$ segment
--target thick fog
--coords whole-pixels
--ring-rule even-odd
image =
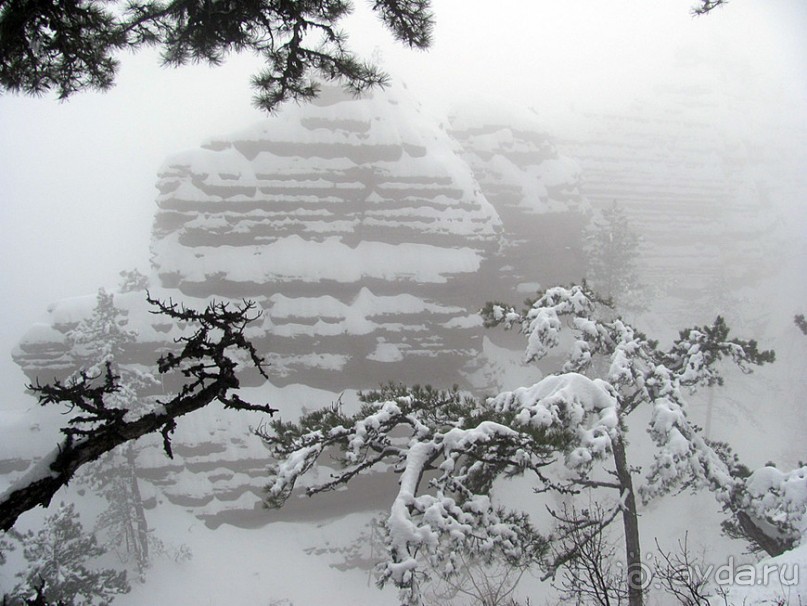
[[[686,0],[656,0],[639,4],[622,0],[567,3],[506,1],[496,3],[443,0],[435,6],[437,21],[433,48],[425,53],[398,47],[360,2],[358,13],[346,26],[352,44],[363,56],[380,58],[394,80],[404,82],[428,107],[489,96],[536,108],[550,132],[566,125],[568,109],[606,108],[632,102],[657,84],[698,71],[712,74],[744,96],[753,120],[793,125],[796,131],[805,129],[807,89],[807,7],[799,0],[736,0],[706,17],[692,18]],[[253,57],[233,57],[222,67],[191,66],[179,69],[161,69],[153,52],[123,57],[116,87],[106,93],[82,93],[61,104],[51,98],[0,97],[0,186],[2,193],[2,269],[6,319],[0,332],[0,346],[6,353],[53,299],[93,292],[101,285],[115,285],[120,269],[148,266],[148,245],[157,169],[168,154],[197,146],[205,138],[250,125],[264,117],[250,105],[249,77],[259,66]],[[8,397],[14,397],[13,384],[22,380],[3,355]]]

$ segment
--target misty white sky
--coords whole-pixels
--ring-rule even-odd
[[[105,94],[83,93],[62,104],[48,98],[0,97],[0,268],[6,319],[0,324],[0,376],[7,400],[24,379],[10,361],[9,351],[31,323],[42,316],[49,301],[94,292],[100,286],[115,286],[119,270],[136,266],[147,271],[149,231],[154,205],[156,172],[166,156],[196,146],[205,138],[248,126],[264,117],[250,105],[249,77],[260,65],[253,57],[237,57],[218,69],[197,66],[171,70],[160,68],[154,52],[123,57],[117,86]],[[347,24],[352,46],[369,58],[377,48],[391,76],[437,107],[456,98],[469,99],[492,94],[537,108],[546,118],[549,131],[569,107],[584,108],[619,105],[644,94],[653,84],[676,76],[672,67],[683,54],[689,59],[722,57],[727,84],[752,96],[764,90],[760,112],[787,112],[788,119],[807,124],[807,3],[802,0],[735,0],[710,16],[693,19],[688,11],[694,0],[576,0],[570,3],[545,0],[435,0],[437,23],[434,46],[428,53],[397,47],[358,0],[359,14]]]

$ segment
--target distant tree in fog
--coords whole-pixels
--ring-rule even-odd
[[[142,291],[146,291],[149,285],[149,281],[148,277],[135,268],[131,270],[124,270],[119,273],[121,279],[119,287],[119,291],[122,293]]]
[[[12,0],[0,3],[0,89],[37,95],[55,90],[61,100],[87,88],[103,90],[112,87],[118,65],[117,54],[147,46],[160,47],[164,65],[177,66],[198,62],[220,65],[230,53],[252,52],[264,59],[266,69],[252,78],[256,106],[270,111],[286,100],[307,100],[317,95],[320,85],[317,78],[341,82],[355,94],[386,83],[387,77],[375,64],[360,60],[347,45],[347,36],[338,26],[352,8],[350,0],[257,0],[253,2],[178,0],[76,0],[68,2],[61,0]],[[372,0],[371,6],[396,39],[411,47],[424,49],[430,46],[433,24],[430,0]],[[725,0],[699,0],[692,11],[703,15]]]
[[[118,595],[130,591],[125,572],[111,569],[93,568],[93,561],[104,554],[105,550],[97,543],[93,535],[85,532],[74,506],[62,504],[54,514],[46,518],[43,528],[36,532],[30,531],[18,537],[29,568],[17,575],[22,581],[14,588],[9,604],[13,606],[31,603],[40,603],[81,604],[85,606],[107,606]]]
[[[101,289],[97,292],[97,303],[93,313],[67,334],[67,338],[78,367],[89,375],[102,376],[107,366],[117,378],[117,390],[106,398],[106,406],[123,410],[132,417],[141,416],[153,410],[157,404],[156,397],[149,395],[160,384],[153,374],[121,363],[127,347],[131,347],[136,341],[136,334],[126,329],[124,316],[114,303],[114,296]],[[133,559],[141,578],[149,563],[149,544],[154,541],[149,530],[136,467],[137,445],[132,441],[103,456],[95,463],[87,467],[80,479],[107,501],[107,509],[100,514],[95,527],[106,535],[106,543],[125,559]],[[142,275],[135,271],[124,273],[124,285],[135,291],[135,286],[142,283]],[[71,380],[81,381],[79,374]]]
[[[622,207],[615,200],[612,206],[602,211],[601,215],[595,218],[585,234],[585,249],[587,257],[587,283],[599,294],[611,300],[619,310],[640,310],[645,307],[644,290],[639,278],[637,263],[637,258],[640,241],[639,235],[632,227]]]
[[[794,317],[794,322],[803,334],[807,335],[807,320],[803,314],[799,314]]]

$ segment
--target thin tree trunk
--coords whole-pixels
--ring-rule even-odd
[[[148,537],[148,526],[136,472],[136,454],[134,446],[130,443],[128,446],[126,455],[128,467],[130,475],[130,486],[135,514],[135,519],[137,534],[136,538],[138,566],[142,575],[149,560]]]
[[[627,463],[623,439],[620,435],[612,444],[616,471],[624,501],[622,513],[625,536],[626,560],[627,568],[628,606],[643,606],[644,583],[639,534],[637,508],[631,475]]]

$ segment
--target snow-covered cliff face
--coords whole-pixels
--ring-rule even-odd
[[[273,401],[291,417],[303,406],[327,406],[343,388],[369,389],[389,380],[444,386],[466,382],[470,374],[484,367],[483,330],[477,311],[493,297],[511,297],[519,284],[532,291],[536,281],[571,280],[580,276],[578,239],[586,217],[581,211],[576,164],[559,156],[533,116],[513,124],[516,114],[456,113],[448,128],[423,115],[404,91],[379,92],[357,100],[330,89],[316,103],[287,107],[261,124],[169,158],[160,171],[151,253],[150,293],[201,308],[211,298],[256,301],[263,315],[248,328],[250,339],[269,362],[270,386],[255,374],[245,376],[256,401]],[[157,442],[139,451],[138,464],[148,494],[189,508],[212,524],[238,518],[242,525],[267,514],[258,507],[266,461],[260,441],[248,431],[263,419],[230,414],[211,406],[181,425],[175,441],[175,460],[165,459]],[[32,327],[12,355],[32,380],[62,377],[77,370],[78,361],[70,350],[70,332],[93,311],[97,297],[90,295],[56,302],[49,309],[49,322]],[[148,365],[181,334],[182,327],[150,312],[143,289],[114,294],[121,322],[139,337],[124,350],[122,364]],[[176,387],[163,380],[166,393]]]
[[[264,311],[260,328],[268,339],[257,344],[271,355],[275,375],[298,382],[349,385],[351,381],[364,385],[400,378],[435,382],[434,360],[440,358],[449,377],[462,363],[474,340],[470,333],[480,325],[471,314],[482,302],[473,300],[473,290],[483,265],[499,246],[502,224],[448,135],[427,120],[403,91],[375,94],[356,100],[330,89],[313,105],[285,107],[276,118],[232,136],[210,140],[202,148],[169,158],[161,172],[151,259],[161,285],[195,296],[247,297],[258,301]],[[388,363],[406,361],[393,371]]]
[[[275,116],[245,131],[207,141],[202,147],[169,157],[160,171],[152,246],[152,289],[198,306],[211,297],[255,300],[264,314],[250,329],[255,345],[269,357],[275,384],[301,383],[334,389],[375,386],[389,380],[447,385],[461,381],[481,349],[483,333],[477,311],[486,301],[523,283],[532,292],[536,281],[572,280],[581,276],[577,240],[585,218],[577,189],[577,165],[560,157],[532,114],[457,113],[447,129],[424,115],[404,90],[385,91],[355,99],[331,88],[316,103],[285,107]],[[59,302],[52,307],[50,325],[32,328],[14,355],[29,376],[68,370],[71,362],[63,336],[92,306],[92,298]],[[131,353],[140,364],[176,336],[174,328],[148,313],[144,302],[128,295],[118,299],[143,345]]]
[[[256,297],[301,290],[318,283],[354,284],[360,282],[427,284],[444,283],[478,268],[482,255],[494,246],[501,225],[495,210],[481,193],[471,170],[456,152],[455,142],[418,112],[415,104],[396,93],[370,95],[358,101],[331,90],[314,105],[286,107],[278,116],[242,133],[209,141],[201,148],[170,158],[160,172],[158,210],[155,219],[153,261],[162,284],[188,292],[231,296],[235,290]]]
[[[780,226],[781,183],[776,174],[782,170],[782,160],[771,154],[776,135],[766,130],[761,137],[759,122],[770,118],[742,112],[743,98],[733,98],[718,82],[706,81],[692,74],[677,84],[659,88],[624,111],[578,113],[571,127],[558,132],[557,147],[580,162],[581,192],[594,209],[608,208],[616,201],[641,237],[638,259],[643,281],[655,287],[656,300],[667,299],[662,305],[677,305],[692,317],[693,312],[701,314],[728,313],[737,303],[732,298],[741,290],[756,287],[773,271],[777,262],[773,235]]]
[[[580,193],[580,167],[572,157],[560,155],[539,116],[531,110],[498,102],[494,105],[477,101],[473,104],[457,106],[448,118],[448,130],[461,147],[461,154],[473,171],[484,194],[496,209],[503,225],[504,238],[500,255],[506,261],[500,264],[497,297],[517,301],[524,295],[533,295],[538,288],[583,279],[585,266],[580,235],[589,217],[589,206]]]

